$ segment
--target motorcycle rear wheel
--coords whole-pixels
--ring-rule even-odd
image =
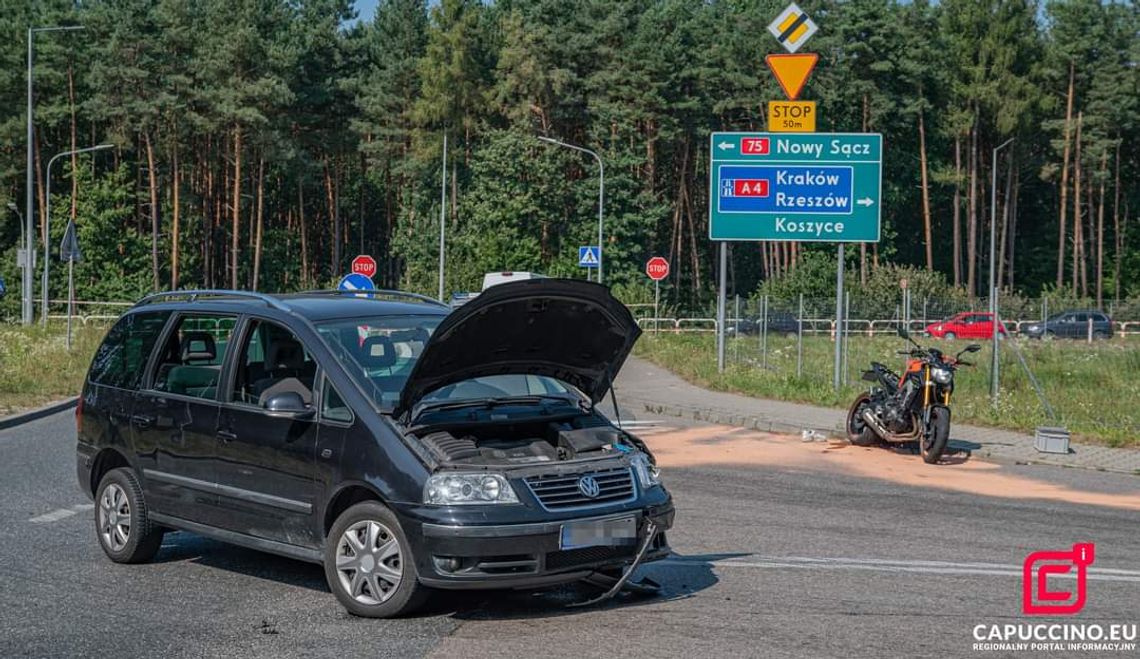
[[[950,423],[950,412],[948,408],[941,406],[937,406],[930,410],[930,423],[927,434],[920,441],[920,451],[924,461],[928,464],[937,464],[948,446]]]
[[[873,446],[879,442],[879,438],[861,417],[862,410],[870,404],[870,396],[864,392],[858,396],[850,407],[846,423],[846,431],[848,440],[855,446]]]

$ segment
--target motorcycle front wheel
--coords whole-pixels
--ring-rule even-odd
[[[861,416],[864,409],[870,405],[870,396],[864,392],[858,396],[850,407],[846,423],[846,431],[848,440],[855,446],[871,446],[876,444],[879,439],[873,430],[866,423]]]
[[[950,409],[943,406],[935,406],[930,411],[930,422],[923,437],[920,441],[920,449],[924,462],[931,464],[937,464],[948,446],[950,423]]]

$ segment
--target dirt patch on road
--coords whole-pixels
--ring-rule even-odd
[[[1000,465],[954,456],[943,459],[949,464],[927,465],[918,456],[901,454],[888,449],[856,447],[843,442],[803,442],[797,437],[724,426],[703,426],[681,429],[664,429],[642,433],[662,467],[688,467],[706,465],[736,465],[781,466],[841,473],[862,477],[879,479],[909,486],[930,487],[979,495],[1015,499],[1038,499],[1136,510],[1140,510],[1140,488],[1130,492],[1105,493],[1075,489],[1064,485],[1010,473]]]

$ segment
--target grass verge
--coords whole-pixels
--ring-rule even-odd
[[[690,382],[709,389],[844,409],[866,385],[858,377],[873,359],[899,370],[905,358],[894,354],[905,346],[897,337],[851,337],[847,367],[849,384],[836,393],[832,386],[834,344],[826,337],[804,337],[803,377],[796,377],[797,348],[795,338],[769,336],[766,365],[758,337],[731,338],[726,345],[726,371],[717,373],[714,334],[646,333],[638,343],[635,354],[670,370]],[[1119,339],[1090,345],[1064,341],[1045,342],[1022,340],[1017,344],[1059,418],[1077,440],[1117,447],[1140,447],[1140,344]],[[952,407],[954,421],[1032,433],[1038,425],[1052,425],[1014,351],[1008,346],[1000,351],[1001,388],[997,407],[992,406],[989,396],[990,352],[986,344],[981,352],[964,357],[978,366],[959,370]],[[944,352],[961,350],[968,341],[936,342]]]
[[[0,416],[6,416],[78,394],[93,354],[107,330],[106,326],[79,326],[74,329],[72,351],[67,351],[65,328],[54,324],[45,329],[38,326],[0,325]]]

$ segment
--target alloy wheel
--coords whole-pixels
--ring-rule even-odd
[[[129,500],[124,490],[116,483],[110,483],[103,491],[98,508],[99,514],[99,528],[102,539],[106,546],[116,553],[122,551],[130,539],[131,523],[131,513]]]
[[[336,556],[336,570],[340,585],[353,599],[362,604],[375,605],[386,601],[396,592],[402,577],[401,553],[398,540],[388,527],[377,521],[365,520],[353,524],[343,533],[338,541]]]

